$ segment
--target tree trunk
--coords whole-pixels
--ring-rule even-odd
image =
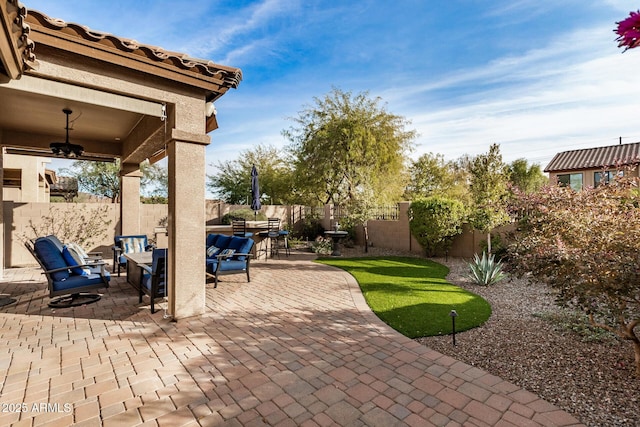
[[[365,242],[365,253],[368,253],[369,241],[368,231],[368,227],[365,223],[363,226],[363,227]]]
[[[491,245],[491,234],[490,232],[491,231],[487,232],[487,256],[491,254],[492,250]]]

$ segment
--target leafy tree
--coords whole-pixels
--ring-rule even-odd
[[[412,162],[409,168],[409,183],[405,193],[405,197],[410,200],[421,197],[427,197],[437,195],[456,199],[461,201],[465,204],[469,202],[468,175],[466,168],[458,167],[457,162],[445,161],[443,156],[439,154],[428,153],[422,155],[416,160]]]
[[[548,183],[548,178],[543,173],[539,164],[529,165],[526,159],[515,159],[508,167],[509,180],[512,186],[518,187],[521,191],[528,193],[533,192],[538,190]]]
[[[439,196],[433,196],[416,200],[412,202],[409,209],[410,223],[409,222],[411,232],[425,250],[428,256],[434,256],[442,252],[447,252],[451,245],[453,237],[454,237],[462,232],[462,225],[466,215],[466,210],[464,206],[460,201]]]
[[[507,166],[503,163],[498,144],[492,144],[488,153],[479,155],[472,159],[468,165],[470,177],[470,189],[473,201],[473,211],[469,217],[474,228],[487,234],[487,252],[491,254],[491,229],[510,221],[506,206],[508,175]]]
[[[380,98],[370,99],[367,92],[354,95],[335,88],[322,98],[314,98],[315,105],[306,108],[294,119],[295,126],[283,131],[283,135],[291,142],[290,149],[294,158],[295,180],[295,189],[302,201],[310,204],[325,203],[344,204],[370,193],[374,195],[376,203],[395,202],[400,198],[406,183],[404,156],[412,147],[412,142],[416,135],[415,131],[404,129],[409,123],[405,118],[389,113],[380,104]]]
[[[120,198],[119,162],[98,162],[78,160],[73,162],[70,168],[61,169],[61,173],[77,178],[79,191],[81,191],[95,195],[109,198],[114,203],[118,202]]]
[[[120,167],[119,159],[115,162],[99,162],[78,160],[73,162],[70,168],[61,169],[60,173],[77,178],[79,191],[110,198],[113,203],[117,203],[120,199],[120,179],[119,175]],[[151,165],[146,161],[139,166],[143,175],[141,181],[141,190],[148,193],[148,196],[155,202],[165,202],[168,195],[168,173],[167,168],[157,164]]]
[[[291,172],[285,155],[272,146],[259,145],[254,148],[242,151],[237,159],[218,163],[217,167],[220,171],[215,175],[208,175],[208,181],[207,186],[224,201],[231,204],[251,204],[251,170],[254,163],[258,171],[260,188],[262,195],[262,201],[271,204],[282,204],[290,202],[292,197]]]
[[[358,198],[354,198],[349,205],[349,217],[354,223],[354,225],[362,225],[365,243],[364,250],[368,252],[369,243],[368,222],[373,216],[373,210],[375,206],[375,198],[370,188],[369,188],[362,191]]]
[[[592,325],[605,329],[632,343],[635,352],[636,374],[640,375],[640,256],[640,194],[638,190],[638,179],[620,178],[611,183],[594,188],[586,188],[579,192],[567,187],[547,186],[538,192],[529,194],[517,191],[513,210],[520,218],[516,241],[510,248],[514,270],[520,273],[531,273],[534,278],[547,283],[558,291],[557,301],[563,305],[576,307],[586,313]]]
[[[143,162],[141,165],[141,170],[143,174],[141,181],[141,190],[143,194],[142,201],[146,203],[155,203],[164,204],[168,203],[168,168],[158,163],[152,164],[148,162]]]

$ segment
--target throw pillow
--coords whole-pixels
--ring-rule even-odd
[[[87,276],[90,274],[89,268],[83,268],[78,266],[84,264],[82,257],[73,249],[66,245],[64,245],[62,253],[63,257],[73,274]]]
[[[124,253],[136,253],[145,252],[146,239],[142,237],[130,237],[124,238],[120,239],[122,251]]]
[[[220,252],[220,248],[217,247],[213,245],[212,245],[207,248],[206,253],[208,258],[211,258],[215,256]]]
[[[67,243],[67,246],[71,249],[75,250],[75,251],[83,260],[88,258],[89,256],[87,252],[79,245],[75,243],[71,242],[72,243]]]
[[[220,255],[225,258],[231,257],[236,251],[235,249],[225,249],[220,252]]]

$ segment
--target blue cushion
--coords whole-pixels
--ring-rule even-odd
[[[63,246],[62,242],[54,235],[49,235],[44,238],[46,238],[52,241],[60,251],[61,252],[62,252],[64,244]]]
[[[218,260],[214,258],[215,259],[206,259],[206,269],[207,273],[212,274],[214,274],[217,264]]]
[[[151,274],[145,273],[142,278],[141,283],[146,289],[150,291],[152,286]],[[162,280],[158,283],[157,297],[164,297],[165,295],[165,282],[166,281]]]
[[[228,247],[232,249],[235,249],[237,253],[245,254],[250,252],[252,247],[254,243],[252,239],[249,238],[233,237]],[[243,261],[247,258],[244,256],[240,256],[236,259]]]
[[[68,266],[56,244],[47,238],[41,237],[36,240],[34,244],[34,249],[39,258],[46,270],[51,270]],[[62,271],[52,273],[51,277],[53,281],[63,281],[69,278],[69,270],[60,270]]]
[[[247,262],[231,258],[229,259],[218,260],[216,259],[207,259],[206,264],[206,270],[208,274],[214,275],[217,267],[217,264],[220,263],[219,271],[246,271]]]
[[[77,275],[69,276],[67,279],[58,281],[53,281],[52,287],[54,291],[58,292],[59,291],[76,289],[81,288],[85,286],[90,286],[104,283],[101,276],[98,274],[93,274],[93,273],[86,276],[81,276]],[[110,277],[106,276],[108,281]]]
[[[232,238],[231,236],[223,235],[219,235],[215,243],[215,245],[219,248],[224,249],[228,248]]]
[[[209,247],[213,245],[216,245],[216,241],[220,235],[218,234],[208,234],[207,236],[206,243],[206,247]]]
[[[241,252],[239,250],[243,245],[246,242],[247,238],[240,237],[236,236],[232,236],[231,240],[227,246],[227,248],[233,249],[237,252]]]
[[[90,274],[90,270],[87,268],[77,267],[80,265],[84,264],[79,255],[75,251],[75,250],[65,245],[63,247],[62,254],[65,261],[70,268],[71,266],[71,271],[73,274],[86,276]]]
[[[221,260],[220,263],[219,271],[242,271],[246,270],[246,265],[247,265],[246,261],[243,261],[231,259],[227,259],[225,260]]]

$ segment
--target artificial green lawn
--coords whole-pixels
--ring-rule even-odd
[[[450,334],[452,329],[451,309],[458,313],[456,320],[456,331],[463,331],[482,325],[491,316],[491,308],[488,302],[481,297],[449,283],[444,279],[449,271],[448,267],[425,259],[406,257],[364,257],[362,258],[320,258],[318,262],[337,267],[349,272],[358,282],[368,304],[378,317],[397,331],[410,338]]]

